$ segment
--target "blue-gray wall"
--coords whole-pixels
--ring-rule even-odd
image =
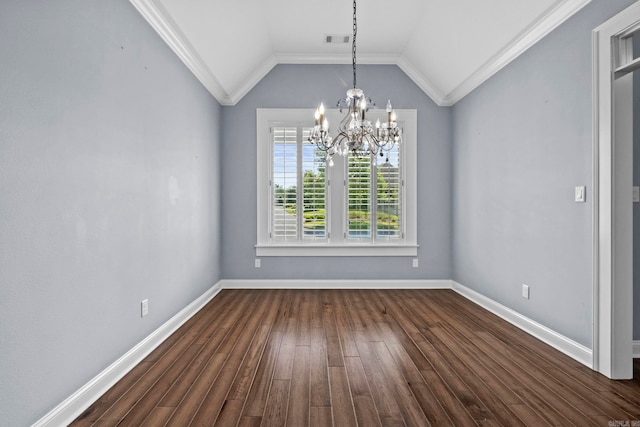
[[[358,66],[358,86],[382,108],[389,97],[396,108],[418,109],[418,236],[420,268],[412,268],[410,257],[342,257],[262,257],[262,268],[254,269],[256,234],[256,108],[313,108],[323,102],[330,106],[345,95],[346,89],[352,86],[352,71],[350,65],[278,65],[234,107],[223,107],[222,198],[223,276],[227,279],[446,279],[451,278],[451,161],[450,108],[437,107],[397,66]]]
[[[454,238],[453,243],[454,279],[459,282],[588,347],[592,345],[592,102],[592,30],[630,4],[632,0],[618,1],[595,0],[453,107]],[[587,203],[574,203],[574,186],[587,185]],[[523,282],[531,287],[531,297],[528,301],[520,296]]]
[[[413,269],[409,258],[262,258],[262,268],[254,269],[256,229],[255,108],[311,108],[322,101],[331,106],[351,83],[351,66],[277,65],[236,107],[220,107],[126,0],[63,0],[51,1],[0,2],[0,308],[0,410],[3,425],[22,426],[36,421],[221,278],[236,279],[453,279],[585,345],[591,346],[592,277],[591,240],[591,30],[633,2],[629,0],[596,0],[451,109],[438,107],[396,66],[359,66],[359,85],[382,106],[389,97],[397,108],[418,109],[418,234],[420,268]],[[588,185],[588,203],[573,203],[573,187]],[[150,300],[151,314],[141,320],[138,306],[144,297]],[[520,298],[521,283],[531,285],[531,300]]]
[[[634,203],[633,222],[633,229],[634,237],[633,241],[634,261],[634,269],[633,273],[634,281],[633,287],[634,303],[634,326],[633,330],[634,340],[640,340],[640,203]],[[633,81],[634,98],[633,105],[634,110],[633,149],[633,186],[640,186],[640,72],[634,72]],[[634,57],[640,57],[640,33],[634,36]]]
[[[35,422],[217,282],[220,277],[219,233],[220,181],[218,174],[221,108],[127,0],[68,0],[44,1],[0,1],[0,425],[21,427]],[[140,317],[140,301],[148,297],[151,311],[145,319]]]

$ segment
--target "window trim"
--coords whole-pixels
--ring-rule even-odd
[[[257,136],[256,141],[257,165],[257,227],[256,256],[417,256],[418,245],[417,240],[417,110],[413,109],[396,110],[403,125],[404,175],[405,221],[404,238],[396,243],[386,243],[375,242],[357,243],[343,238],[346,228],[342,216],[344,208],[344,202],[336,204],[333,200],[345,197],[342,182],[335,186],[335,170],[343,168],[342,162],[337,161],[333,168],[327,167],[327,208],[328,220],[334,229],[327,228],[330,238],[328,242],[318,243],[313,241],[296,243],[270,241],[269,236],[271,193],[270,179],[265,179],[271,172],[271,139],[269,129],[274,122],[287,123],[294,122],[311,123],[315,109],[281,109],[257,108],[256,112]],[[326,115],[332,124],[337,125],[343,115],[336,109],[326,110]],[[369,113],[371,117],[383,117],[387,113],[383,110],[373,110]],[[336,156],[334,160],[342,160],[342,156]]]

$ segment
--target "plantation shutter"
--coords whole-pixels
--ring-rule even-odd
[[[312,128],[303,128],[302,133],[302,185],[303,203],[302,210],[303,214],[302,223],[302,235],[304,239],[310,240],[327,239],[326,216],[326,169],[324,153],[313,144],[306,143],[311,132]]]
[[[401,220],[403,216],[402,209],[402,183],[399,145],[396,145],[388,151],[384,151],[382,156],[378,156],[376,191],[376,214],[377,218],[376,225],[377,232],[376,237],[380,240],[388,240],[402,238],[402,227]]]
[[[403,238],[402,227],[402,202],[403,187],[401,163],[400,146],[396,145],[389,150],[383,150],[383,156],[372,157],[368,156],[361,157],[350,155],[347,164],[347,174],[346,187],[348,208],[347,213],[347,224],[348,232],[346,237],[350,240],[362,242],[367,241],[387,241]]]
[[[288,242],[313,241],[327,239],[326,214],[326,174],[324,153],[320,151],[313,144],[305,143],[312,129],[294,124],[290,125],[272,127],[273,158],[271,183],[272,193],[271,231],[270,236],[271,240]]]
[[[271,221],[271,239],[276,240],[290,240],[294,241],[298,239],[297,200],[297,183],[298,179],[297,162],[297,127],[283,127],[272,127],[273,155],[272,180],[272,189],[273,199]]]
[[[372,238],[372,184],[371,180],[372,172],[372,165],[371,158],[367,156],[360,157],[355,155],[349,155],[347,161],[347,179],[346,186],[348,210],[347,221],[348,228],[347,239],[357,239],[361,241]]]

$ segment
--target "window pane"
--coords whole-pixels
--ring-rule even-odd
[[[384,156],[378,156],[377,171],[377,239],[393,239],[401,237],[401,220],[402,216],[401,207],[401,187],[400,166],[399,145],[397,144],[388,151],[383,152]]]
[[[371,239],[372,234],[371,221],[371,158],[367,156],[360,157],[351,155],[348,158],[347,203],[348,201],[348,237],[351,239]]]
[[[303,143],[302,149],[303,193],[303,238],[311,240],[320,239],[326,239],[326,192],[325,157],[323,152],[317,149],[315,144]],[[307,141],[311,128],[303,128],[303,136],[302,141]]]
[[[273,127],[273,201],[272,224],[272,238],[276,240],[297,240],[298,236],[297,231],[297,211],[296,207],[297,191],[297,131],[295,127]]]

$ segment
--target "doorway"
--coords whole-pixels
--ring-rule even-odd
[[[612,379],[627,379],[633,377],[633,232],[632,186],[633,164],[633,72],[640,67],[640,59],[633,56],[633,35],[640,30],[640,2],[637,2],[596,29],[593,34],[594,62],[594,213],[594,283],[593,368]]]
[[[633,74],[633,187],[633,278],[633,340],[634,338],[633,351],[634,359],[640,359],[640,70],[636,70]],[[640,31],[634,34],[633,50],[635,59],[640,57]]]

